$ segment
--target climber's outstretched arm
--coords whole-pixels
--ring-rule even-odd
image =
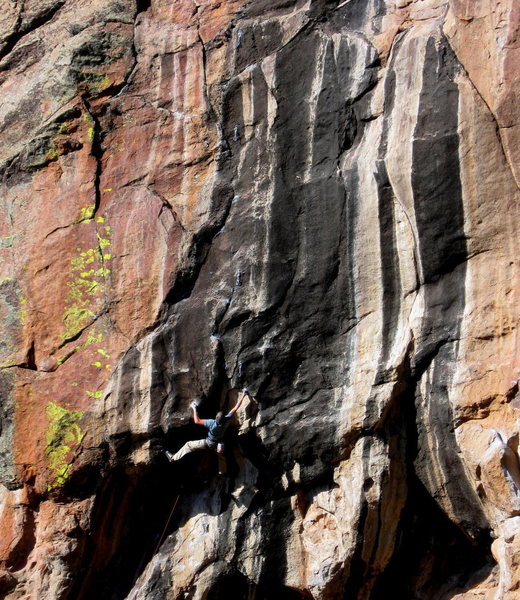
[[[245,398],[249,395],[248,391],[244,388],[239,394],[238,400],[237,401],[234,407],[230,410],[228,412],[229,415],[234,415],[239,408]]]
[[[204,419],[200,419],[198,415],[196,402],[195,401],[191,403],[191,407],[193,412],[193,417],[195,424],[201,425],[205,425],[205,423]]]

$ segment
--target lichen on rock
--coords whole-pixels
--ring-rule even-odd
[[[47,487],[48,492],[63,485],[69,475],[75,453],[77,453],[85,435],[78,424],[85,413],[79,411],[75,412],[51,402],[46,406],[46,414],[48,421],[48,426],[46,434],[46,445],[45,452],[48,462],[48,468],[52,471],[51,481]]]

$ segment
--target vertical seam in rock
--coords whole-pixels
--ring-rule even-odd
[[[474,91],[486,107],[495,125],[498,140],[502,155],[508,167],[516,186],[520,191],[520,183],[517,179],[509,157],[504,147],[504,144],[502,138],[502,129],[506,129],[509,127],[501,127],[495,114],[471,78],[468,72],[459,58],[455,50],[447,38],[449,44],[457,58],[457,60],[463,72]]]

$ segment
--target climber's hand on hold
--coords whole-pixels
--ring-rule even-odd
[[[191,402],[190,406],[192,409],[193,413],[193,417],[195,424],[201,425],[205,425],[204,419],[199,418],[197,410],[200,404],[200,400],[195,399]]]

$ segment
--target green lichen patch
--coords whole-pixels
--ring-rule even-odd
[[[25,296],[21,295],[19,300],[20,304],[20,308],[18,314],[18,318],[21,325],[25,325],[27,323],[28,317],[28,311],[26,307],[27,307],[28,300]]]
[[[52,473],[51,480],[47,487],[48,492],[63,485],[68,477],[74,456],[85,436],[78,423],[84,415],[82,411],[75,412],[51,402],[46,406],[46,414],[48,421],[48,425],[46,433],[46,447],[45,452],[48,462],[48,466]]]
[[[110,243],[110,226],[103,226],[103,236],[96,232],[98,247],[84,250],[77,248],[77,255],[70,260],[70,277],[67,285],[69,289],[66,298],[67,304],[63,316],[64,330],[61,337],[64,343],[74,338],[95,319],[96,298],[105,292],[105,282],[111,272],[106,263],[111,259],[111,255],[103,251]],[[86,217],[87,222],[92,215],[95,207],[91,205],[82,209],[81,217]]]
[[[57,360],[58,366],[59,366],[68,360],[72,356],[88,347],[96,344],[100,344],[103,340],[104,335],[100,332],[95,330],[91,330],[88,334],[87,339],[82,344],[74,346],[71,350]]]
[[[57,149],[53,147],[53,148],[48,150],[45,155],[45,158],[48,164],[48,162],[56,161],[59,157],[59,153]]]
[[[103,235],[97,234],[97,237],[100,249],[104,249],[106,246],[110,245],[110,229],[109,225],[104,227],[106,233],[106,237]]]
[[[65,310],[63,317],[63,321],[65,328],[64,332],[62,334],[62,339],[65,341],[73,338],[83,329],[88,321],[93,320],[95,316],[94,312],[86,308],[79,307],[75,304],[74,304]]]
[[[96,207],[94,203],[89,205],[81,208],[79,217],[75,223],[90,223],[95,213]]]

